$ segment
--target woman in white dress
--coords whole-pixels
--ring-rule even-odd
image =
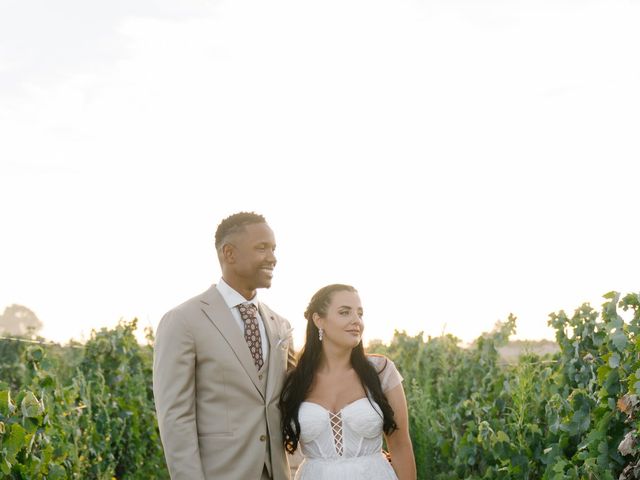
[[[307,321],[306,342],[295,369],[289,373],[284,385],[280,401],[283,434],[286,450],[292,453],[300,446],[304,459],[295,476],[296,480],[416,480],[416,467],[408,427],[407,405],[402,385],[402,379],[393,362],[383,356],[365,354],[362,343],[363,309],[357,292],[352,286],[337,284],[324,287],[313,296],[305,313]],[[382,452],[383,434],[391,457],[391,463]]]

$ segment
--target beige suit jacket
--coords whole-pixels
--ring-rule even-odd
[[[293,364],[293,352],[289,322],[261,303],[259,309],[270,344],[266,385],[258,373],[242,333],[224,300],[214,285],[204,293],[193,298],[165,314],[157,329],[154,350],[153,387],[161,439],[172,480],[259,480],[265,464],[275,480],[289,480],[289,470],[283,447],[278,401],[287,367]]]

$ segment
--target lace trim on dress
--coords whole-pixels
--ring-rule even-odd
[[[336,452],[338,456],[343,456],[343,436],[342,421],[341,412],[335,413],[329,411],[329,418],[334,438]]]

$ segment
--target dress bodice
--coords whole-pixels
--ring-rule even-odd
[[[300,443],[304,456],[308,458],[315,458],[354,457],[372,454],[380,451],[382,446],[382,426],[383,422],[380,409],[377,404],[367,398],[363,397],[345,406],[338,412],[334,413],[315,403],[306,401],[301,404],[299,412],[299,419],[301,431]]]
[[[397,480],[394,470],[381,452],[383,433],[383,417],[379,405],[369,397],[363,397],[348,404],[337,412],[331,412],[315,402],[303,401],[299,407],[298,416],[300,427],[299,443],[304,459],[296,475],[296,480]],[[385,393],[399,384],[403,379],[391,361],[382,356],[368,356],[369,360],[379,373],[382,388]]]

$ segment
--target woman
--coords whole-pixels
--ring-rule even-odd
[[[383,356],[365,355],[362,343],[363,311],[357,291],[352,286],[337,284],[324,287],[313,296],[305,313],[307,321],[306,342],[296,368],[289,373],[284,385],[280,401],[283,434],[286,450],[292,453],[300,446],[305,458],[297,472],[295,480],[360,480],[416,480],[415,461],[408,429],[408,419],[406,401],[401,383],[402,378],[392,362]],[[383,433],[391,456],[391,464],[381,451]]]

